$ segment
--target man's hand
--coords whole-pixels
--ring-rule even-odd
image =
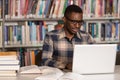
[[[72,63],[70,63],[66,65],[66,68],[70,70],[72,70]]]
[[[61,61],[57,61],[55,67],[59,68],[60,69],[64,69],[66,65],[62,62]]]

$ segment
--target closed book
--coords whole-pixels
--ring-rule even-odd
[[[0,56],[6,56],[17,55],[17,52],[11,52],[13,51],[9,52],[0,52]]]
[[[0,70],[0,77],[7,77],[12,76],[16,76],[17,74],[16,70],[3,70],[5,71],[1,70],[3,71]]]
[[[17,60],[17,52],[11,52],[13,51],[9,52],[0,52],[0,60]]]
[[[0,56],[0,60],[18,60],[18,57],[16,56]]]
[[[19,64],[19,60],[0,60],[0,65],[1,65],[4,64],[2,65],[7,64]]]
[[[19,70],[20,66],[21,65],[11,65],[7,64],[9,65],[0,65],[0,70]]]

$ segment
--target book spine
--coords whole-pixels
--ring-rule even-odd
[[[20,66],[18,65],[5,65],[7,66],[3,65],[0,65],[0,70],[19,70]]]
[[[2,46],[2,41],[3,43],[2,39],[3,41],[2,35],[3,37],[2,30],[2,22],[0,22],[0,46]]]

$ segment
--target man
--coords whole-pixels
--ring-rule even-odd
[[[86,44],[93,43],[93,39],[92,38],[89,34],[85,32],[80,30],[81,25],[82,27],[83,21],[83,14],[82,10],[79,6],[73,5],[71,5],[67,7],[65,11],[63,19],[64,23],[64,27],[62,29],[58,30],[54,30],[50,32],[46,33],[46,37],[45,37],[43,46],[42,61],[42,65],[50,66],[55,67],[62,69],[66,68],[68,69],[72,69],[72,63],[73,53],[73,49],[75,44]]]

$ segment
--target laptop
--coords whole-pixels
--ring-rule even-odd
[[[73,61],[72,72],[78,73],[81,74],[94,74],[109,73],[114,73],[115,63],[116,59],[117,45],[118,44],[93,44],[89,45],[85,44],[87,45],[75,45],[74,48]]]

